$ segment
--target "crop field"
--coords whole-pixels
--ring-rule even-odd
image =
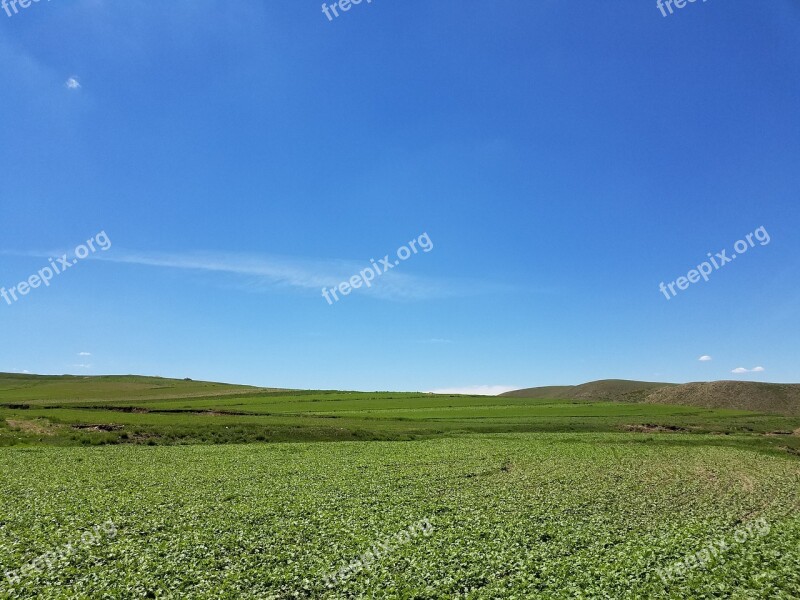
[[[627,402],[448,395],[275,390],[153,378],[31,378],[10,376],[0,382],[0,598],[250,598],[257,599],[348,598],[800,598],[800,458],[800,418],[735,410]]]
[[[630,433],[485,434],[400,442],[381,441],[148,447],[128,445],[82,448],[25,447],[0,449],[0,567],[18,574],[0,582],[3,597],[24,598],[499,598],[718,598],[797,598],[800,593],[800,518],[797,513],[800,484],[800,462],[790,454],[749,450],[740,437],[691,434]],[[101,535],[40,571],[20,569],[36,557],[54,552],[107,521],[114,524],[114,535]],[[677,572],[673,566],[709,547],[718,549],[708,560]],[[431,525],[424,535],[400,535],[421,520]],[[373,548],[377,551],[347,572],[347,566]]]
[[[739,434],[750,445],[797,453],[800,449],[800,417],[737,410],[622,402],[424,394],[268,390],[256,388],[150,378],[98,378],[103,381],[50,378],[31,381],[0,377],[0,446],[25,445],[186,444],[309,441],[378,440],[404,440],[475,433],[528,432],[669,432]]]

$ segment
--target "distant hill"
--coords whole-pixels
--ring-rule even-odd
[[[188,398],[251,393],[262,391],[275,391],[271,389],[221,383],[130,375],[108,376],[46,375],[8,373],[0,373],[0,397],[4,403],[35,403],[55,400],[62,401],[82,401],[132,399]]]
[[[603,400],[691,406],[713,408],[728,408],[800,417],[800,384],[783,384],[735,381],[700,382],[680,384],[618,380],[601,380],[573,386],[554,386],[523,389],[500,394],[504,396],[524,398],[537,398]]]
[[[645,401],[649,403],[687,405],[714,408],[729,408],[792,416],[800,416],[800,384],[783,384],[735,381],[715,381],[690,383],[658,389],[649,394]]]
[[[666,387],[676,386],[676,384],[609,379],[611,380],[600,380],[577,385],[539,387],[523,389],[504,393],[500,396],[528,398],[576,399],[595,400],[604,400],[640,402],[652,391]]]

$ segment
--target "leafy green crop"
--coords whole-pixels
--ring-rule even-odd
[[[55,568],[34,574],[14,586],[0,579],[0,596],[12,598],[433,598],[797,598],[800,594],[800,523],[797,494],[800,489],[800,464],[794,457],[758,452],[739,446],[735,436],[617,434],[486,434],[405,442],[296,443],[269,445],[67,448],[0,448],[0,570],[14,569],[111,519],[117,528],[116,536],[91,547]],[[769,533],[732,546],[719,561],[671,579],[667,587],[655,572],[723,538],[730,538],[739,526],[763,517],[770,525]],[[324,578],[387,537],[429,518],[434,533],[401,545],[331,587]]]

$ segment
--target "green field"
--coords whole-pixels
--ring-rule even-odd
[[[800,598],[800,497],[799,418],[723,409],[567,399],[275,390],[155,378],[48,378],[0,377],[0,598],[606,598]],[[399,537],[423,522],[432,527],[423,535]],[[113,537],[97,528],[112,522]]]
[[[631,434],[487,434],[407,442],[363,442],[161,447],[49,448],[6,448],[0,452],[3,511],[0,532],[0,566],[17,569],[35,557],[77,539],[97,524],[114,521],[117,533],[42,571],[22,578],[12,587],[2,582],[13,598],[128,598],[151,597],[194,598],[597,598],[688,597],[793,598],[800,590],[800,520],[797,515],[800,463],[792,457],[753,452],[733,444],[719,446],[713,436],[677,434],[662,436]],[[373,545],[427,518],[433,533],[412,539],[330,588],[324,577],[362,554]],[[664,583],[656,573],[719,539],[731,545],[718,560]],[[735,531],[762,517],[770,533],[734,543]]]
[[[742,434],[750,445],[796,452],[800,447],[800,437],[792,433],[800,428],[800,417],[723,409],[621,402],[421,394],[266,390],[262,388],[151,378],[120,377],[27,379],[23,376],[0,377],[0,445],[49,445],[246,443],[251,442],[372,440],[404,440],[470,433],[531,432],[669,432]]]

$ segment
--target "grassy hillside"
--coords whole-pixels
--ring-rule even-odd
[[[755,382],[725,381],[691,383],[655,390],[646,396],[645,402],[661,404],[674,404],[710,407],[721,407],[787,415],[800,415],[800,384],[778,384]]]
[[[179,398],[224,395],[264,391],[270,391],[263,388],[198,381],[126,375],[127,376],[85,376],[63,375],[58,376],[4,373],[0,373],[0,401],[39,404],[55,401],[61,403],[94,400]]]
[[[619,380],[602,380],[574,386],[555,386],[523,389],[505,393],[500,396],[520,398],[553,398],[595,400],[608,400],[620,402],[636,402],[714,408],[727,408],[790,416],[800,416],[800,384],[781,384],[733,381],[725,381],[676,384]]]
[[[507,392],[500,395],[507,397],[530,398],[548,398],[598,400],[633,401],[639,401],[651,391],[676,384],[610,379],[590,382],[578,385],[537,387],[523,389]]]

